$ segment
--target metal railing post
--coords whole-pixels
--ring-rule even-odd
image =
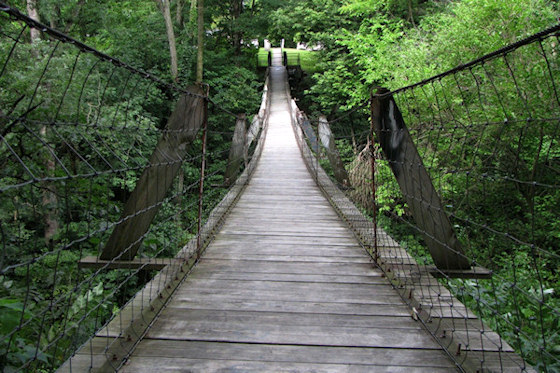
[[[377,214],[376,191],[376,180],[375,176],[376,170],[375,151],[374,146],[374,114],[373,109],[371,106],[372,101],[373,93],[370,99],[371,116],[370,123],[370,141],[369,145],[370,149],[371,164],[372,194],[372,213],[373,225],[374,257],[377,261],[378,255],[378,248],[377,225]]]
[[[207,86],[206,97],[204,103],[203,109],[202,144],[202,151],[201,168],[199,188],[198,215],[197,245],[197,249],[196,260],[200,259],[202,244],[201,240],[202,218],[204,184],[206,161],[207,138],[208,126],[208,88]]]

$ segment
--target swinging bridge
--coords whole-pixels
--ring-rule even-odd
[[[372,116],[364,136],[377,142],[366,141],[361,155],[366,172],[352,173],[339,154],[335,120],[309,120],[292,98],[281,49],[272,50],[259,112],[251,119],[219,107],[209,96],[207,87],[180,88],[101,53],[0,3],[3,22],[12,22],[1,35],[11,43],[0,64],[2,84],[16,77],[21,60],[29,57],[22,35],[30,27],[45,34],[45,58],[39,58],[40,72],[27,91],[4,91],[0,116],[3,165],[0,198],[15,211],[2,224],[2,278],[27,278],[27,292],[22,303],[12,303],[4,315],[15,315],[13,327],[2,336],[4,363],[14,356],[25,337],[36,336],[36,344],[26,347],[31,353],[14,370],[57,369],[61,372],[99,371],[150,372],[160,371],[441,372],[535,371],[527,361],[539,360],[538,370],[554,371],[559,359],[546,344],[558,331],[545,315],[560,315],[548,302],[547,281],[539,276],[539,268],[559,258],[556,252],[512,231],[504,231],[448,202],[445,178],[465,178],[465,206],[477,202],[477,193],[500,184],[505,193],[512,184],[532,196],[531,217],[539,213],[537,197],[560,186],[542,170],[557,163],[557,126],[560,108],[556,89],[558,66],[558,26],[425,81],[394,91],[379,90],[353,112],[366,111]],[[532,248],[529,262],[513,254],[509,267],[531,266],[541,289],[526,289],[493,270],[492,256],[478,257],[464,239],[475,226],[492,240]],[[421,237],[427,251],[423,257],[400,244],[379,226],[377,190],[384,166],[406,205],[406,215],[392,213]],[[156,87],[176,99],[174,109],[163,128],[140,124],[145,119],[134,107],[136,100],[150,100]],[[31,254],[19,255],[17,248],[35,239],[23,222],[26,215],[44,216],[47,226],[58,214],[61,234],[45,245],[36,242]],[[518,156],[517,167],[530,167],[526,174],[502,173],[484,142],[509,141]],[[53,287],[50,298],[39,301],[33,294],[33,276],[40,268],[52,270],[44,280]],[[524,53],[538,56],[529,69],[541,69],[541,82],[528,79],[522,66],[512,66],[511,56]],[[447,138],[448,157],[457,157],[456,170],[438,168],[433,141]],[[507,315],[500,308],[505,298],[534,305],[534,315]],[[140,279],[144,280],[139,290],[112,312],[108,306]],[[212,115],[236,123],[232,134],[213,130]],[[109,273],[120,273],[121,282],[114,288],[103,288],[98,281]],[[73,261],[78,277],[65,278],[63,263]],[[130,192],[119,200],[114,192],[119,182],[130,186]],[[58,76],[57,64],[70,61],[68,76]],[[517,322],[513,334],[501,335],[504,325]],[[539,87],[539,104],[529,104],[534,87]],[[487,295],[480,289],[489,282],[496,292]],[[497,82],[503,78],[512,83],[510,92]],[[85,201],[89,211],[76,211],[75,204]],[[103,87],[90,98],[87,85]],[[463,153],[467,142],[476,149],[475,154]],[[52,95],[53,87],[62,88],[63,96]],[[111,191],[100,203],[93,197]],[[537,145],[530,142],[529,133],[536,133]],[[538,338],[529,339],[530,330],[538,330]],[[444,87],[458,93],[449,98]],[[527,166],[520,158],[536,160]],[[55,111],[41,110],[51,104]]]

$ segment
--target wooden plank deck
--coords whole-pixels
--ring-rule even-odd
[[[127,372],[246,372],[284,371],[301,372],[453,372],[456,367],[430,335],[411,316],[409,309],[359,245],[353,234],[339,218],[310,176],[301,157],[291,126],[283,67],[272,68],[272,106],[265,148],[254,175],[223,227],[198,264],[176,292],[168,305],[139,344],[122,371]]]

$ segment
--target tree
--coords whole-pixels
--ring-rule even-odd
[[[38,0],[27,0],[27,8],[28,16],[34,20],[38,22],[40,22],[38,7]],[[40,38],[41,34],[39,30],[34,28],[30,28],[31,43],[32,42],[33,43],[39,40],[40,40]]]
[[[54,183],[45,180],[42,186],[42,207],[44,211],[43,215],[44,235],[46,242],[50,242],[57,233],[59,228],[58,215],[58,200]],[[44,149],[42,153],[43,163],[47,175],[52,176],[55,172],[56,164],[49,150]],[[27,0],[27,9],[29,17],[40,23],[38,3],[38,0]],[[41,40],[41,33],[38,29],[30,28],[30,41],[32,45],[36,45]],[[44,142],[48,144],[48,128],[46,124],[41,124],[39,131],[39,135]],[[39,58],[39,51],[33,47],[32,52],[34,58]]]
[[[196,82],[201,84],[203,80],[203,62],[204,40],[204,0],[198,0],[197,10],[198,14],[198,18],[197,20],[198,24],[197,31],[197,59]]]
[[[242,13],[243,7],[243,0],[233,0],[231,3],[232,27],[231,25],[232,31],[232,39],[235,53],[238,57],[241,53],[242,32],[237,22],[238,19]]]
[[[170,53],[171,63],[171,74],[174,81],[178,81],[178,63],[176,46],[175,35],[174,31],[173,26],[170,9],[170,0],[155,0],[159,8],[163,15],[165,22]]]
[[[180,27],[183,23],[183,18],[184,20],[183,13],[183,9],[184,5],[183,0],[177,0],[176,7],[176,22]]]

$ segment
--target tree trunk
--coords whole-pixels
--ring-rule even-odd
[[[408,0],[408,6],[409,18],[414,28],[416,28],[416,25],[414,19],[412,5],[412,0]]]
[[[188,35],[194,43],[194,36],[196,35],[196,31],[197,25],[196,27],[197,19],[197,0],[190,0],[189,18],[188,20],[187,31]]]
[[[40,20],[38,10],[38,0],[27,0],[27,8],[28,16],[34,20],[38,22],[40,22]],[[34,28],[30,28],[31,43],[32,42],[33,43],[39,40],[40,40],[40,36],[41,34],[39,30]]]
[[[197,60],[196,83],[202,83],[203,79],[203,59],[204,37],[204,0],[198,0],[197,8],[198,14],[197,42]]]
[[[51,241],[53,237],[57,234],[59,228],[58,217],[58,200],[54,183],[46,181],[41,184],[43,189],[41,202],[43,211],[44,237],[47,243]],[[56,163],[48,149],[44,149],[42,159],[45,169],[45,175],[50,176],[55,174]],[[28,16],[39,23],[40,21],[38,10],[38,0],[27,0],[27,8]],[[39,30],[31,27],[30,30],[31,44],[38,42],[41,38],[41,34]],[[48,126],[42,125],[39,131],[39,135],[44,143],[48,144]],[[33,50],[33,55],[38,57],[39,53]]]
[[[183,13],[183,9],[184,7],[183,0],[177,0],[176,11],[176,22],[180,27],[183,23],[183,18],[184,20]]]
[[[178,65],[176,47],[175,37],[173,28],[173,24],[171,16],[170,7],[170,0],[156,0],[157,3],[163,15],[164,16],[167,34],[170,52],[171,62],[171,74],[174,81],[177,82],[178,80]]]
[[[242,32],[238,28],[237,21],[241,14],[242,10],[243,4],[242,0],[234,0],[232,4],[232,18],[233,16],[232,24],[232,37],[235,56],[239,56],[241,53],[241,48]]]
[[[42,186],[43,187],[42,198],[42,206],[44,210],[43,216],[44,230],[44,237],[46,242],[49,243],[57,233],[59,229],[58,214],[58,199],[56,193],[55,185],[53,182],[45,181]],[[46,174],[50,177],[54,175],[56,167],[56,164],[50,152],[45,148],[43,161],[46,170]],[[47,126],[43,125],[40,130],[40,136],[47,144]]]

